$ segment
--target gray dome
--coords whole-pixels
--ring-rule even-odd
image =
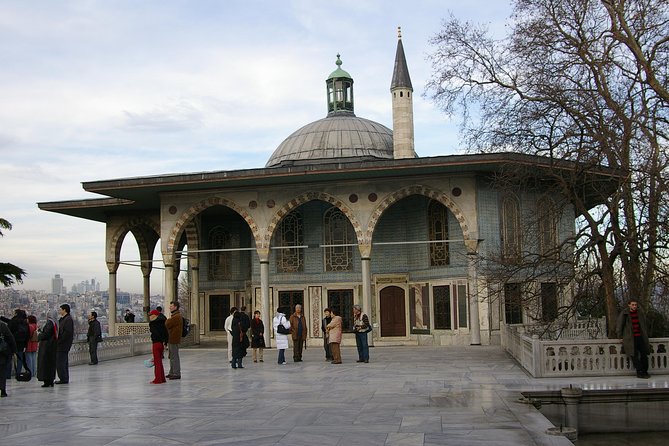
[[[390,129],[376,122],[366,119],[357,117],[352,113],[340,113],[335,114],[308,124],[294,132],[279,145],[267,162],[266,167],[278,166],[286,162],[295,161],[333,159],[342,158],[366,158],[393,159],[393,135]]]

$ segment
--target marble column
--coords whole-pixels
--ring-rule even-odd
[[[149,320],[148,316],[151,309],[150,306],[150,273],[148,274],[143,274],[143,310],[146,322]]]
[[[266,347],[270,349],[272,340],[270,328],[272,324],[272,312],[270,307],[269,290],[269,259],[262,260],[261,258],[260,263],[261,289],[261,298],[262,312],[261,317],[264,322],[264,335]]]
[[[467,248],[468,272],[469,303],[470,317],[470,345],[481,345],[480,319],[479,310],[477,267],[476,263],[478,242],[477,240],[466,240],[465,244]]]
[[[117,311],[116,307],[117,297],[116,293],[117,285],[117,280],[116,271],[109,271],[108,300],[108,324],[109,336],[116,336]]]
[[[203,321],[200,320],[200,312],[199,289],[199,267],[191,267],[190,273],[191,275],[191,285],[190,308],[191,315],[190,316],[191,321],[196,324],[197,329],[198,333],[195,333],[196,343],[199,336],[200,331],[201,333],[201,327],[203,327]]]
[[[362,273],[362,291],[363,297],[362,301],[363,311],[368,315],[370,324],[373,324],[372,306],[371,276],[371,261],[369,257],[364,257],[361,259]],[[374,337],[368,334],[368,342],[371,347],[374,343]]]
[[[176,300],[175,297],[175,290],[174,269],[173,265],[169,264],[165,264],[164,274],[165,276],[164,280],[165,282],[165,294],[164,299],[163,308],[168,309],[169,307],[169,303]]]
[[[259,247],[256,251],[258,255],[260,266],[261,304],[261,318],[264,323],[264,335],[266,348],[271,348],[272,341],[271,337],[272,315],[273,313],[270,307],[269,282],[269,261],[270,251],[269,247]]]

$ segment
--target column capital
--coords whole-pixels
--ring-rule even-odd
[[[362,243],[358,245],[358,246],[361,256],[364,259],[369,259],[371,256],[371,251],[372,247],[371,243]]]
[[[264,262],[265,263],[269,262],[270,249],[267,247],[262,247],[256,249],[260,262]]]
[[[470,255],[474,255],[478,253],[478,248],[479,240],[469,239],[468,239],[464,241],[465,246],[467,250],[467,254]]]
[[[118,262],[106,262],[107,267],[110,274],[116,274],[117,270],[118,270],[119,264]]]

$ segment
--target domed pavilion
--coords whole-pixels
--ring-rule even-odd
[[[542,314],[555,314],[570,294],[558,284],[549,287],[534,309],[520,305],[516,288],[504,283],[492,284],[508,291],[504,299],[487,298],[493,277],[486,277],[480,259],[500,255],[512,256],[537,243],[554,246],[573,235],[576,213],[573,206],[561,206],[562,213],[542,213],[543,206],[563,200],[558,196],[546,196],[540,188],[520,188],[512,193],[496,188],[493,179],[508,166],[523,166],[535,173],[539,183],[560,171],[573,172],[574,165],[516,153],[498,153],[418,157],[414,148],[413,89],[400,35],[391,76],[389,105],[393,115],[392,129],[354,114],[353,78],[343,67],[338,54],[335,69],[326,79],[327,115],[299,128],[280,143],[263,168],[176,174],[84,182],[83,189],[104,198],[39,203],[39,208],[106,224],[105,260],[109,273],[109,334],[125,334],[136,328],[123,324],[116,303],[117,276],[122,242],[130,231],[138,243],[144,284],[144,310],[149,311],[150,277],[154,271],[153,252],[159,242],[162,259],[154,266],[164,269],[166,303],[180,298],[198,339],[225,340],[224,321],[232,306],[261,311],[269,346],[273,344],[270,322],[276,308],[302,305],[307,320],[308,345],[322,346],[321,319],[325,308],[334,308],[344,319],[344,344],[353,344],[352,306],[359,303],[374,325],[368,341],[375,345],[439,345],[499,343],[502,324],[527,322]],[[521,229],[529,215],[550,216],[529,235]],[[180,276],[190,275],[190,295],[178,297]],[[593,192],[590,203],[601,200]]]

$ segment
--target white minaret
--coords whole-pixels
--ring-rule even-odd
[[[398,41],[393,74],[390,91],[392,95],[393,133],[393,146],[395,159],[409,158],[416,158],[414,147],[413,103],[412,102],[413,90],[408,70],[401,37],[401,28],[398,26]]]

